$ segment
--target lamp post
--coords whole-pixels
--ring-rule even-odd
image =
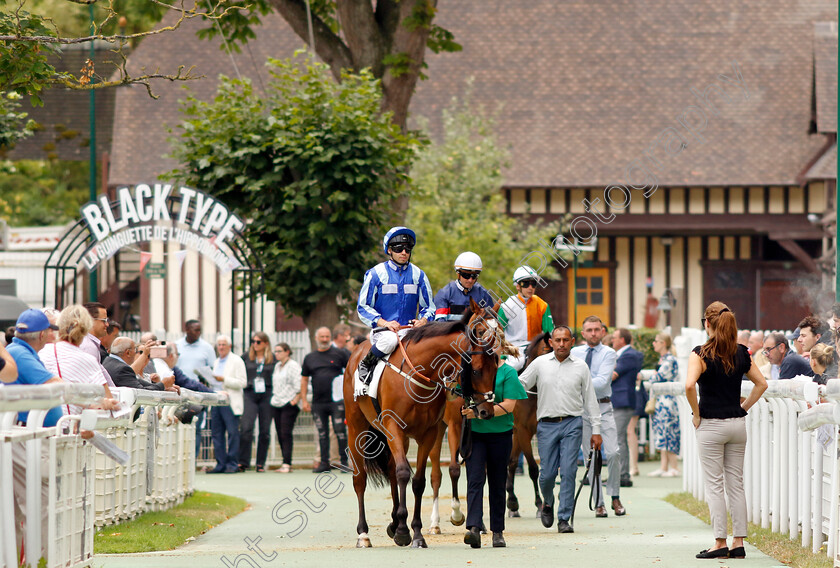
[[[96,109],[95,100],[95,91],[92,87],[89,91],[89,125],[90,135],[89,158],[89,198],[92,203],[96,200],[96,174],[97,170],[96,159],[96,147],[95,114]],[[93,270],[89,272],[89,288],[88,293],[89,301],[93,302],[97,300],[98,287],[96,270]],[[90,3],[89,10],[91,35],[95,35],[94,5]],[[93,62],[95,55],[95,41],[90,41],[89,61]],[[93,74],[91,75],[91,84],[94,80]]]

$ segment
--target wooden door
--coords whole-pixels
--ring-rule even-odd
[[[578,268],[576,280],[573,269],[569,268],[567,272],[569,284],[568,307],[570,326],[578,330],[582,321],[590,315],[598,316],[606,325],[610,327],[610,268]],[[577,299],[577,321],[575,321],[575,299]]]
[[[739,328],[744,329],[756,329],[756,267],[752,263],[746,262],[724,261],[710,261],[704,264],[704,295],[703,309],[714,301],[720,301],[728,305],[735,314]],[[689,325],[700,325],[695,322],[702,318],[702,314],[689,314]]]

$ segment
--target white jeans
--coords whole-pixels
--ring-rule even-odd
[[[526,357],[525,351],[529,344],[525,344],[523,345],[515,345],[519,350],[520,355],[516,357],[508,356],[508,359],[506,361],[508,365],[512,366],[515,370],[520,371],[524,368]]]
[[[370,336],[371,344],[384,354],[389,354],[394,351],[398,344],[398,338],[402,338],[410,330],[406,329],[401,329],[397,334],[390,330],[386,330],[375,332],[371,331]]]

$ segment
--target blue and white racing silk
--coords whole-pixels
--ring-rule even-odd
[[[435,312],[435,319],[439,321],[446,321],[459,320],[469,305],[470,297],[474,300],[482,307],[491,308],[494,303],[492,298],[488,292],[479,284],[475,283],[468,293],[458,280],[453,280],[441,289],[434,298]]]
[[[396,321],[401,325],[408,325],[411,320],[424,318],[431,322],[434,318],[435,308],[430,285],[424,272],[416,266],[410,263],[400,266],[389,260],[377,265],[365,273],[364,281],[359,296],[357,310],[360,319],[371,328],[375,328],[380,317],[388,321]],[[418,305],[420,313],[418,317]]]

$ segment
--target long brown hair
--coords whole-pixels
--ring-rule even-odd
[[[274,358],[272,349],[268,335],[262,331],[256,331],[250,336],[260,339],[266,346],[264,353],[263,351],[264,359],[264,363],[267,364],[274,362]],[[253,343],[249,346],[249,358],[251,361],[255,361],[257,356]]]
[[[706,343],[701,347],[700,354],[701,358],[715,359],[719,360],[727,374],[731,373],[734,368],[734,357],[737,351],[737,323],[733,312],[723,302],[715,301],[704,310],[704,317],[710,327],[711,333]]]

